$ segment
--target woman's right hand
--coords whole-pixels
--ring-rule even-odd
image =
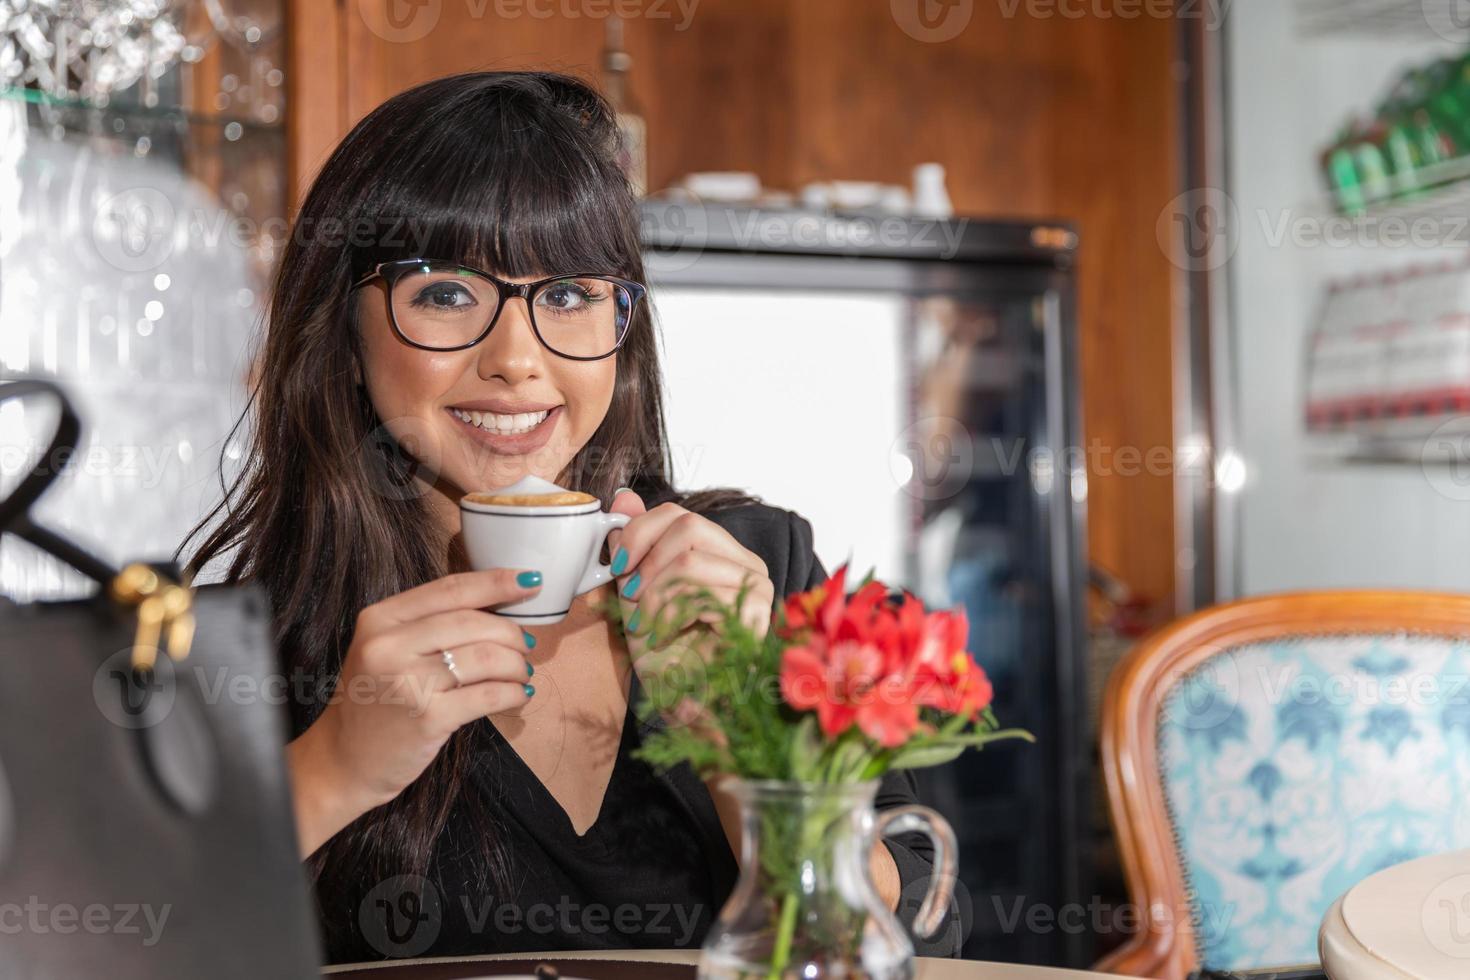
[[[360,611],[332,701],[315,722],[287,748],[301,854],[307,856],[363,813],[395,798],[427,768],[449,737],[465,723],[527,703],[531,695],[527,635],[513,620],[483,610],[487,607],[523,600],[536,594],[541,585],[520,586],[516,578],[524,570],[498,569],[452,574],[382,600]],[[441,657],[445,649],[452,653],[458,679]]]

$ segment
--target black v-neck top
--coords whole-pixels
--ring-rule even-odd
[[[430,869],[431,903],[381,884],[358,909],[322,910],[357,933],[348,946],[330,942],[329,961],[362,960],[361,950],[372,948],[386,956],[442,956],[585,949],[698,948],[736,883],[739,869],[707,788],[686,763],[660,773],[629,754],[647,732],[663,724],[657,717],[641,723],[635,714],[641,689],[635,672],[630,678],[629,703],[614,767],[598,817],[584,835],[578,836],[561,805],[487,719],[467,789],[485,803],[493,825],[481,829],[456,805],[435,847]],[[713,511],[705,515],[764,560],[778,597],[813,587],[828,576],[813,550],[810,522],[790,511],[758,503]],[[968,902],[956,902],[931,940],[912,937],[912,922],[933,873],[933,849],[924,834],[900,834],[884,839],[898,869],[902,890],[897,916],[921,956],[957,957],[972,921]],[[509,870],[505,894],[473,872],[469,859],[491,832]],[[898,769],[883,776],[874,802],[877,811],[918,802],[912,771]],[[359,925],[375,932],[365,947]]]
[[[441,841],[437,886],[443,910],[433,955],[627,948],[697,948],[726,898],[737,872],[736,860],[716,819],[712,827],[685,803],[686,794],[703,790],[703,783],[680,787],[630,754],[647,730],[636,717],[636,676],[615,761],[598,817],[580,837],[562,807],[503,737],[487,738],[470,791],[490,801],[497,835],[508,864],[511,892],[502,896],[469,880],[451,856],[472,845],[462,824],[452,819]]]

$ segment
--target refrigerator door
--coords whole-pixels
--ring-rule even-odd
[[[1042,285],[1039,290],[979,292],[914,299],[916,405],[927,437],[916,442],[916,470],[923,475],[911,548],[912,586],[929,604],[964,607],[970,623],[969,648],[995,684],[994,710],[1003,725],[1030,729],[1038,743],[1001,743],[919,774],[923,795],[950,819],[959,837],[962,900],[971,903],[974,925],[964,949],[968,958],[1081,966],[1092,959],[1083,930],[1068,930],[1056,916],[1063,907],[1081,906],[1087,880],[1088,754],[1080,635],[1081,507],[1087,485],[1067,383],[1070,349],[1064,338],[1065,290]]]

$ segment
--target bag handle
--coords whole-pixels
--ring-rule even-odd
[[[10,495],[0,503],[0,531],[8,531],[62,560],[106,587],[118,575],[118,571],[67,539],[32,521],[28,510],[59,477],[60,467],[50,465],[65,452],[68,456],[75,452],[80,433],[80,422],[69,401],[58,386],[48,381],[29,379],[0,385],[0,403],[14,399],[44,395],[52,397],[57,402],[59,417],[55,432],[46,451]]]
[[[47,450],[9,496],[0,501],[0,532],[10,532],[70,565],[97,582],[112,600],[137,609],[138,625],[131,661],[135,670],[152,670],[162,640],[171,659],[180,660],[187,656],[194,629],[191,589],[185,584],[176,583],[149,565],[134,562],[120,571],[64,537],[34,522],[28,510],[58,478],[61,466],[53,465],[64,452],[69,458],[76,450],[81,430],[80,420],[62,389],[50,381],[26,379],[0,385],[0,404],[15,398],[50,396],[58,405],[59,420]]]

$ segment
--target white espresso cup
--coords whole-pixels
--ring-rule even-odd
[[[569,611],[572,599],[612,580],[611,566],[600,561],[600,552],[610,530],[627,525],[630,515],[603,512],[597,500],[562,505],[489,503],[476,499],[488,496],[537,496],[567,492],[562,488],[530,475],[510,487],[466,495],[460,501],[463,541],[472,569],[514,568],[540,571],[542,586],[536,595],[522,602],[495,607],[494,612],[526,625],[559,623]]]

